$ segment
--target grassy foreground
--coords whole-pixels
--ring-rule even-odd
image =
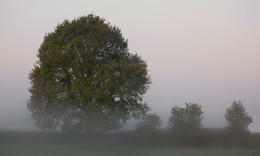
[[[190,146],[166,143],[168,135],[157,137],[149,135],[145,136],[143,135],[126,133],[118,134],[108,134],[90,137],[90,136],[75,135],[59,133],[55,133],[16,131],[0,131],[0,156],[260,156],[260,148],[258,142],[253,146],[205,146],[206,144],[202,146]],[[182,140],[178,140],[172,143],[180,142]],[[169,139],[177,139],[177,136]]]
[[[113,146],[109,145],[91,145],[82,144],[78,145],[0,145],[0,155],[3,156],[176,156],[234,156],[260,156],[260,150],[256,149],[228,149],[196,148],[178,148],[148,147]]]

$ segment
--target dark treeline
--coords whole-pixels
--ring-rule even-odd
[[[0,145],[11,145],[13,144],[17,145],[37,145],[74,144],[108,145],[125,146],[146,146],[169,147],[181,147],[222,148],[260,148],[260,133],[249,133],[245,136],[238,136],[231,133],[225,129],[202,129],[192,133],[184,133],[161,130],[139,131],[135,130],[123,131],[115,133],[110,133],[90,135],[76,134],[67,133],[59,132],[40,132],[18,131],[4,131],[0,132]]]
[[[175,105],[171,110],[171,114],[168,121],[169,126],[160,129],[162,122],[159,116],[154,113],[148,113],[145,118],[136,124],[135,128],[131,130],[126,130],[115,132],[114,131],[94,134],[63,132],[46,132],[40,131],[36,132],[22,131],[4,131],[0,132],[0,144],[8,145],[9,144],[38,144],[43,145],[48,144],[79,144],[110,145],[141,146],[177,147],[194,147],[209,148],[207,147],[216,148],[260,148],[260,133],[250,133],[248,127],[252,120],[245,111],[245,108],[240,101],[234,101],[230,107],[226,109],[225,117],[227,121],[227,125],[225,128],[211,129],[202,127],[201,122],[204,118],[202,108],[199,104],[193,103],[186,103],[186,107],[182,108]]]
[[[199,104],[193,103],[186,103],[186,106],[182,108],[175,105],[171,110],[171,114],[168,120],[168,126],[164,128],[161,128],[162,122],[159,116],[154,113],[147,113],[145,117],[137,123],[134,129],[128,130],[114,131],[99,133],[91,133],[93,134],[84,133],[62,132],[64,131],[55,132],[37,131],[39,132],[21,131],[0,131],[0,144],[6,145],[15,144],[27,145],[36,144],[42,145],[59,144],[81,144],[114,145],[137,146],[148,146],[171,147],[197,147],[206,148],[210,147],[215,148],[260,148],[260,133],[250,133],[248,127],[252,120],[245,111],[245,108],[240,101],[233,101],[230,107],[226,109],[225,117],[227,121],[227,125],[225,128],[211,129],[202,127],[201,123],[204,118],[202,108]]]
[[[207,129],[205,128],[194,131],[185,132],[166,130],[160,130],[140,131],[129,133],[129,135],[134,135],[129,139],[133,143],[143,145],[151,145],[181,147],[221,147],[219,148],[228,147],[243,147],[260,148],[260,133],[245,133],[241,134],[235,133],[225,128],[217,129]]]
[[[171,114],[168,121],[168,126],[164,128],[160,128],[162,122],[159,116],[154,113],[147,113],[145,117],[141,121],[137,123],[134,129],[130,130],[103,132],[105,133],[95,133],[89,134],[83,133],[61,132],[46,132],[40,131],[36,132],[22,131],[4,131],[0,132],[0,144],[8,145],[9,144],[22,144],[20,145],[29,144],[49,145],[52,144],[84,144],[109,145],[142,146],[176,147],[199,147],[206,148],[210,147],[215,148],[260,148],[260,133],[250,133],[248,127],[252,120],[245,111],[245,108],[240,101],[234,101],[229,109],[228,107],[225,114],[227,125],[225,128],[211,129],[202,127],[201,122],[204,118],[202,108],[199,104],[193,103],[186,103],[186,107],[182,108],[175,105],[171,110]]]
[[[188,135],[196,133],[196,134],[201,133],[205,129],[202,125],[202,121],[205,117],[202,108],[203,107],[196,103],[186,103],[185,107],[174,106],[171,110],[171,113],[168,120],[168,124],[167,128],[162,131],[169,131],[169,133],[181,135]],[[240,136],[248,136],[249,132],[248,126],[253,122],[252,118],[247,114],[246,109],[243,105],[241,101],[233,101],[230,107],[226,109],[224,116],[226,120],[226,127],[220,131],[225,131],[233,135]],[[148,113],[136,126],[136,131],[145,131],[143,132],[158,130],[162,124],[160,117],[154,113]]]

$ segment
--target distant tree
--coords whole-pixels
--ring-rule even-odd
[[[156,115],[158,114],[152,113],[148,113],[143,119],[143,120],[138,123],[137,124],[137,129],[148,129],[152,130],[157,129],[162,125],[162,120],[161,122],[160,116]]]
[[[185,108],[177,107],[179,106],[174,106],[171,110],[171,115],[169,118],[168,122],[173,129],[177,130],[186,131],[199,129],[201,125],[201,121],[202,121],[204,117],[202,116],[203,114],[203,112],[200,105],[195,103],[186,103],[186,107]]]
[[[227,128],[233,131],[234,132],[248,132],[248,127],[251,122],[252,124],[252,119],[247,113],[245,108],[242,104],[241,101],[233,101],[233,102],[230,108],[226,109],[225,117],[227,124]]]
[[[55,130],[58,126],[64,131],[68,131],[84,133],[94,133],[112,130],[117,130],[125,125],[126,120],[130,118],[142,118],[150,108],[143,102],[142,97],[149,88],[151,82],[146,63],[141,57],[136,54],[131,54],[128,49],[128,45],[127,40],[123,38],[122,34],[119,28],[112,26],[103,19],[97,16],[91,14],[70,21],[66,20],[55,28],[54,32],[49,33],[45,36],[37,55],[39,59],[30,73],[29,78],[31,82],[31,86],[29,90],[31,94],[28,104],[28,108],[32,113],[32,117],[40,128],[44,130]]]

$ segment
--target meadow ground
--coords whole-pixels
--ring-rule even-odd
[[[234,156],[260,156],[260,149],[224,149],[202,148],[181,148],[159,147],[149,147],[125,146],[103,145],[93,145],[81,144],[79,145],[0,145],[0,155],[3,156],[176,156]]]
[[[255,140],[251,146],[224,146],[223,141],[219,144],[207,146],[203,145],[195,147],[176,144],[176,141],[171,143],[167,143],[167,135],[163,137],[141,137],[137,134],[124,133],[120,134],[109,134],[94,136],[92,137],[80,135],[75,135],[60,133],[30,132],[28,131],[0,131],[0,156],[260,156],[259,137],[254,136]],[[176,135],[173,139],[177,139]]]

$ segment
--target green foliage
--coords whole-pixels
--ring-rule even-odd
[[[248,131],[248,127],[251,122],[252,124],[252,119],[247,113],[245,108],[242,104],[241,101],[233,101],[233,102],[230,108],[226,109],[225,118],[227,122],[227,128],[235,132],[246,132]]]
[[[137,126],[138,129],[150,129],[150,130],[159,128],[162,124],[162,122],[160,118],[161,117],[154,113],[148,113],[141,122],[138,123]]]
[[[186,107],[185,108],[177,107],[179,106],[174,106],[171,110],[171,115],[169,118],[168,122],[173,129],[183,131],[194,130],[199,129],[201,125],[201,121],[202,121],[204,117],[202,116],[203,114],[202,110],[200,105],[195,103],[186,103]]]
[[[129,53],[127,41],[122,36],[120,29],[105,22],[105,20],[97,16],[91,14],[70,21],[66,20],[61,24],[56,27],[55,31],[46,35],[37,55],[39,59],[30,73],[29,78],[31,82],[30,92],[31,96],[28,102],[28,107],[39,128],[46,130],[55,130],[58,126],[64,131],[88,133],[94,133],[112,130],[116,130],[122,127],[129,118],[138,118],[143,117],[150,108],[142,101],[142,97],[149,88],[151,82],[146,63],[141,57],[136,54]]]

